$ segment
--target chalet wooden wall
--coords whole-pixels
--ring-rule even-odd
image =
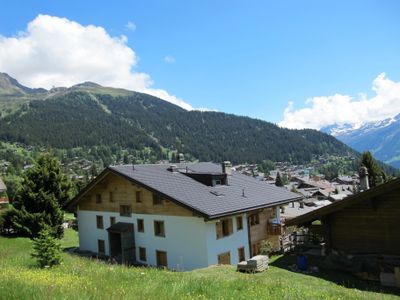
[[[78,203],[79,210],[101,211],[116,212],[120,212],[120,205],[130,205],[132,209],[132,213],[164,215],[185,216],[193,216],[192,212],[187,209],[176,204],[166,199],[162,199],[162,205],[153,205],[153,196],[152,192],[142,187],[135,185],[128,180],[115,174],[109,173],[106,177],[88,192]],[[136,191],[141,191],[141,203],[137,203],[136,198]],[[96,203],[96,194],[100,194],[102,199],[101,203]],[[112,199],[110,199],[110,192],[112,192]]]
[[[252,247],[252,249],[254,244],[259,244],[261,241],[266,240],[270,241],[272,244],[273,248],[277,250],[280,246],[279,241],[279,234],[278,236],[274,236],[268,235],[267,228],[268,223],[269,219],[275,217],[273,208],[267,208],[262,210],[258,211],[259,215],[259,223],[258,225],[250,226],[250,238]],[[255,213],[256,212],[250,212],[252,213],[248,213],[248,217]]]
[[[400,189],[398,189],[373,199],[366,199],[358,203],[352,205],[330,215],[327,220],[328,230],[328,234],[327,239],[330,235],[330,242],[333,249],[356,253],[376,253],[383,254],[400,255]]]

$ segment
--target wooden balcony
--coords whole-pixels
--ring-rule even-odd
[[[283,229],[282,225],[278,224],[269,224],[271,223],[267,224],[267,234],[270,235],[282,235],[283,233]]]

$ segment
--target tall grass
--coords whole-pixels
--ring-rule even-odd
[[[96,260],[82,258],[65,253],[63,257],[64,261],[62,265],[49,269],[39,269],[34,260],[30,257],[31,245],[30,240],[23,238],[0,238],[0,299],[391,299],[397,296],[346,288],[329,281],[314,277],[291,272],[272,266],[268,271],[258,274],[247,274],[237,273],[232,266],[217,266],[189,272],[174,272],[149,268],[137,268],[106,264]],[[63,241],[65,248],[77,243],[76,233],[71,230],[67,230]]]

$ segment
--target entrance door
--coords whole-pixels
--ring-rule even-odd
[[[121,263],[122,261],[122,255],[121,238],[121,234],[119,233],[113,232],[109,232],[110,252],[110,256],[118,262]]]

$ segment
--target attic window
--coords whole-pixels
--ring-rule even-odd
[[[158,195],[153,193],[153,205],[160,205],[164,204],[162,202],[162,198]]]

